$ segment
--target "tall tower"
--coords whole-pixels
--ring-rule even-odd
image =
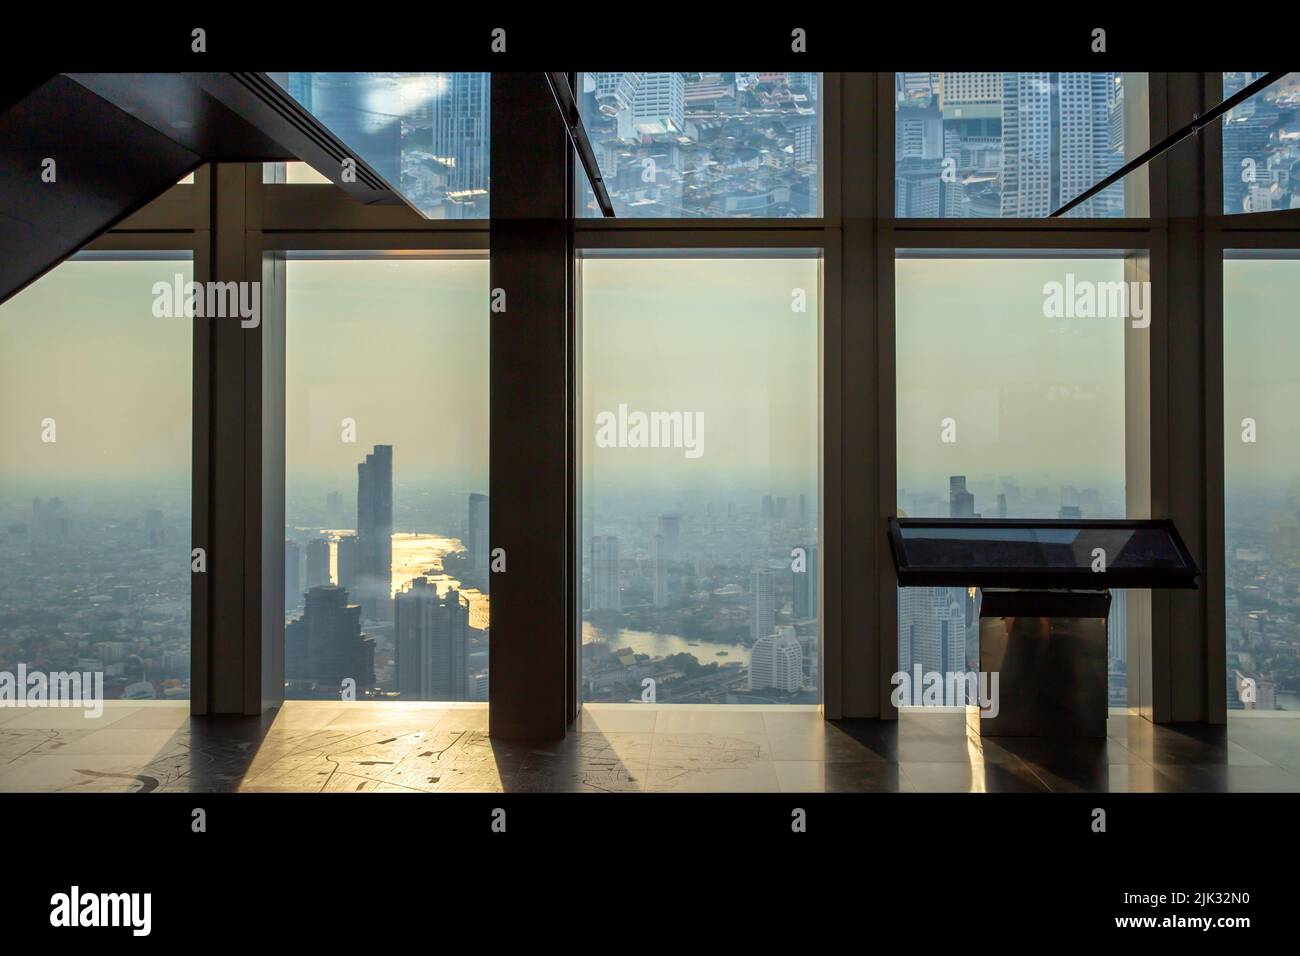
[[[290,611],[297,607],[303,599],[303,589],[301,585],[301,551],[297,543],[291,540],[285,540],[285,611]]]
[[[468,695],[467,667],[469,628],[468,621],[468,604],[454,587],[440,597],[436,586],[422,576],[414,579],[407,588],[396,595],[394,605],[397,688],[402,699],[423,700],[465,700]]]
[[[337,544],[337,571],[338,579],[336,583],[340,586],[351,590],[357,587],[359,571],[359,557],[358,539],[355,534],[348,534],[339,536]]]
[[[373,642],[362,636],[360,629],[360,606],[349,603],[347,590],[338,587],[324,586],[311,589],[306,595],[304,614],[286,627],[286,677],[291,680],[315,681],[332,693],[346,678],[354,679],[358,690],[374,685]]]
[[[775,626],[775,597],[773,576],[771,570],[766,568],[753,569],[751,577],[751,637],[756,640],[768,636],[773,633]]]
[[[960,588],[937,588],[916,587],[899,589],[899,670],[910,673],[918,664],[923,673],[934,672],[944,674],[966,670],[965,625],[965,590]]]
[[[364,618],[374,620],[388,619],[390,605],[393,519],[392,514],[392,445],[376,445],[363,463],[358,464],[357,546],[358,554],[358,595]]]
[[[680,548],[681,516],[677,514],[666,514],[658,516],[658,533],[664,538],[664,556],[666,560],[678,560],[681,555]]]
[[[818,594],[819,590],[817,557],[818,552],[816,545],[805,546],[806,560],[806,569],[802,572],[792,572],[793,580],[793,607],[795,619],[802,620],[816,618],[818,611]]]
[[[591,584],[592,590],[590,606],[593,611],[621,609],[621,597],[619,571],[619,542],[616,536],[598,536],[593,536],[592,543]]]
[[[966,490],[966,476],[950,476],[950,517],[977,517],[974,511],[974,495]]]
[[[749,674],[750,690],[774,689],[785,692],[797,692],[803,685],[802,648],[792,626],[783,626],[778,631],[758,639],[751,651]]]
[[[667,570],[667,546],[664,534],[660,533],[654,536],[652,549],[653,571],[653,602],[655,607],[665,607],[668,603]]]
[[[306,548],[306,574],[305,589],[309,590],[317,587],[326,586],[331,583],[330,568],[330,544],[328,540],[321,538],[308,540]]]
[[[432,154],[446,171],[446,194],[449,202],[443,206],[447,218],[483,217],[487,215],[490,150],[490,72],[452,72],[440,75],[445,79],[445,88],[431,103]]]

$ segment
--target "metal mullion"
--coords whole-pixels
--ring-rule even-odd
[[[881,241],[888,244],[894,253],[908,249],[951,249],[955,252],[985,250],[1016,252],[1079,250],[1132,250],[1149,248],[1160,231],[1158,227],[1129,231],[1099,230],[1066,231],[1058,230],[1041,231],[1033,229],[1002,230],[992,233],[962,229],[915,229],[901,225],[896,220],[880,226]]]
[[[774,249],[822,248],[826,243],[837,241],[840,230],[835,228],[796,230],[728,229],[714,231],[622,230],[575,233],[575,245],[578,250],[624,249],[653,251],[657,250]]]
[[[262,232],[262,249],[268,251],[289,252],[298,250],[323,251],[336,250],[341,252],[354,251],[445,251],[488,252],[489,238],[487,231],[461,231],[391,232],[314,230],[300,232],[290,231]]]

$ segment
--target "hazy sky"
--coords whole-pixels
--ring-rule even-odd
[[[1064,284],[1068,272],[1078,281],[1109,282],[1123,280],[1123,262],[1118,259],[899,259],[896,264],[897,326],[897,438],[899,487],[911,492],[933,491],[946,496],[948,475],[1043,477],[1043,487],[1071,484],[1081,487],[1123,486],[1124,473],[1123,320],[1116,318],[1045,318],[1043,285],[1054,281]],[[956,443],[941,442],[941,421],[947,417],[956,420]],[[993,503],[976,500],[976,511],[987,511]]]
[[[589,490],[627,485],[660,488],[775,484],[797,482],[815,485],[818,463],[819,262],[813,259],[594,259],[582,262],[583,455]],[[704,422],[703,455],[689,460],[681,448],[597,448],[595,421],[601,411],[617,412],[620,402],[633,411],[699,412]],[[803,290],[803,311],[795,311],[796,290]]]
[[[187,480],[191,469],[192,393],[192,322],[182,318],[158,318],[152,314],[154,282],[173,282],[176,273],[190,281],[193,267],[189,261],[73,261],[65,262],[0,307],[0,474],[5,482],[52,482],[49,494],[58,494],[57,483],[105,480]],[[55,442],[42,442],[42,419],[55,419]]]
[[[1225,432],[1225,462],[1229,489],[1253,490],[1262,485],[1278,491],[1300,478],[1300,260],[1251,260],[1229,259],[1224,262]],[[1241,420],[1249,417],[1256,420],[1256,443],[1243,443]]]
[[[814,473],[817,455],[819,264],[809,259],[590,259],[583,262],[584,455],[589,477],[603,481],[679,485],[792,480]],[[1042,316],[1043,283],[1065,279],[1119,280],[1120,260],[902,259],[897,262],[899,486],[944,493],[948,474],[1050,476],[1055,484],[1120,482],[1123,474],[1123,330],[1118,319],[1050,319]],[[288,463],[291,474],[354,490],[356,464],[375,443],[395,444],[398,479],[431,475],[465,488],[486,486],[488,389],[488,267],[485,260],[291,261],[288,266]],[[0,472],[6,481],[185,476],[190,468],[191,328],[185,320],[154,318],[152,285],[192,271],[188,261],[68,261],[0,308]],[[1229,260],[1225,265],[1225,415],[1229,479],[1289,482],[1300,473],[1300,352],[1300,261]],[[622,403],[637,411],[703,411],[705,454],[693,461],[676,449],[597,449],[594,415]],[[1259,443],[1240,443],[1240,419],[1257,419]],[[339,440],[343,417],[357,419],[357,444]],[[944,417],[957,419],[957,443],[939,441]],[[57,442],[41,443],[43,418],[56,419]],[[807,312],[792,310],[792,290],[807,290]]]
[[[381,260],[293,260],[287,263],[287,327],[286,468],[289,481],[319,482],[335,487],[346,497],[355,494],[357,465],[375,444],[393,444],[395,483],[433,479],[466,490],[487,490],[488,434],[488,260],[385,259]],[[356,420],[356,444],[342,441],[342,419]]]

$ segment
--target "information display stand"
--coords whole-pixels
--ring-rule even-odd
[[[1166,520],[1010,520],[894,518],[890,522],[890,543],[900,587],[979,587],[979,665],[982,675],[995,675],[996,701],[981,701],[980,733],[989,736],[1050,736],[1105,737],[1107,713],[1107,630],[1112,588],[1195,588],[1199,571],[1172,523]]]

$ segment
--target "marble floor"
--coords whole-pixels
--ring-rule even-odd
[[[262,718],[191,718],[184,703],[107,702],[102,716],[90,720],[76,710],[0,708],[0,792],[1216,792],[1300,792],[1300,718],[1265,715],[1232,716],[1226,729],[1162,727],[1114,710],[1105,740],[980,738],[960,712],[905,712],[897,723],[870,721],[825,722],[814,708],[677,707],[645,705],[587,705],[567,739],[552,743],[512,743],[488,739],[486,705],[316,702],[291,702]]]

